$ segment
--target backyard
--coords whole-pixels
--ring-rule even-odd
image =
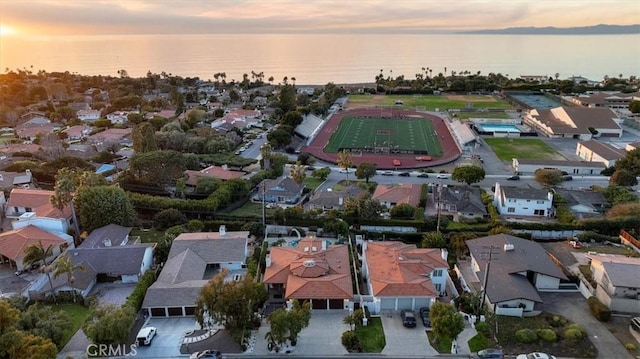
[[[485,142],[490,146],[500,160],[505,161],[511,161],[512,158],[538,160],[564,160],[564,158],[542,140],[538,139],[506,138],[484,138]]]
[[[443,111],[449,109],[484,109],[488,108],[497,109],[512,109],[513,107],[505,101],[501,100],[489,95],[402,95],[349,95],[349,108],[360,107],[385,106],[395,106],[406,109],[438,110]],[[397,101],[401,101],[403,105],[397,106]]]

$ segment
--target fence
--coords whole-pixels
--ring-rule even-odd
[[[624,230],[621,230],[619,236],[623,244],[628,245],[630,245],[636,252],[640,253],[640,241],[639,241],[633,236]]]

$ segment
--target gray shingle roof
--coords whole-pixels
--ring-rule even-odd
[[[111,242],[111,246],[120,246],[131,232],[131,228],[122,226],[115,224],[108,224],[108,225],[95,229],[89,235],[78,248],[92,248],[105,247],[105,241],[108,240]]]
[[[293,196],[300,192],[303,186],[296,183],[292,178],[287,176],[278,179],[270,180],[264,180],[265,194],[271,196]],[[262,184],[258,187],[261,188]]]
[[[456,210],[459,212],[481,214],[487,214],[486,208],[481,199],[479,188],[464,186],[455,186],[453,187],[444,187],[440,195],[442,202],[456,205]]]
[[[603,266],[611,282],[611,284],[617,287],[640,288],[640,277],[638,274],[640,271],[638,264],[624,263],[602,262]]]
[[[473,257],[480,266],[480,270],[477,274],[480,279],[484,278],[484,273],[488,259],[488,250],[493,249],[489,273],[489,283],[487,287],[487,295],[493,304],[504,301],[523,298],[538,302],[542,302],[535,287],[523,276],[516,274],[522,272],[534,272],[557,278],[566,280],[567,278],[561,270],[550,258],[542,246],[535,242],[506,234],[496,235],[478,238],[466,242]],[[512,244],[515,249],[507,251],[504,250],[504,244]]]
[[[528,187],[512,187],[502,186],[500,187],[504,194],[506,198],[517,199],[544,200],[548,200],[548,190],[544,189],[539,189]]]
[[[139,274],[143,260],[147,245],[130,245],[126,246],[95,248],[84,248],[70,249],[68,252],[71,257],[74,264],[84,262],[90,263],[97,273],[103,273],[113,275],[132,275]]]

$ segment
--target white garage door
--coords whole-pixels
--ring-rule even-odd
[[[381,310],[394,310],[395,308],[395,298],[381,298]]]
[[[412,299],[414,298],[398,298],[398,310],[409,309],[415,309],[413,308],[412,307],[413,301]]]
[[[429,298],[415,298],[415,309],[417,310],[422,307],[429,307],[430,303],[431,302]]]

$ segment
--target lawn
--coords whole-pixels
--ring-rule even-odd
[[[64,337],[61,343],[60,349],[62,349],[76,332],[81,328],[88,318],[90,314],[89,308],[78,304],[62,304],[58,305],[51,305],[51,309],[66,312],[70,319],[72,323],[72,327],[66,332]]]
[[[477,352],[480,350],[485,349],[490,347],[491,343],[485,336],[479,333],[478,333],[468,341],[469,348],[472,353]]]
[[[436,339],[436,337],[432,331],[428,331],[427,334],[430,343],[433,348],[442,354],[451,354],[452,339],[445,337]]]
[[[247,201],[243,206],[233,211],[225,214],[227,215],[236,217],[255,218],[257,219],[262,218],[262,203],[259,202]],[[266,208],[266,216],[271,217],[273,213],[273,209]]]
[[[141,243],[155,243],[159,242],[163,237],[164,239],[165,232],[154,229],[143,230],[139,229],[132,229],[130,236],[139,236]]]
[[[305,187],[308,189],[313,190],[320,186],[324,181],[320,179],[312,177],[306,177],[304,181]]]
[[[433,110],[438,109],[442,111],[449,109],[463,109],[472,108],[477,109],[481,108],[504,109],[513,109],[513,107],[507,102],[489,95],[388,95],[349,95],[349,107],[356,107],[381,106],[395,106],[399,108]],[[396,101],[403,101],[403,106],[396,106]]]
[[[389,148],[400,151],[412,151],[416,153],[438,156],[442,155],[442,147],[435,133],[432,120],[421,118],[378,118],[344,117],[325,148],[325,152],[335,153],[345,149],[362,149]]]
[[[479,118],[505,119],[511,118],[512,117],[503,112],[456,112],[453,116],[460,119]]]
[[[367,326],[356,326],[355,332],[360,341],[361,342],[364,353],[380,353],[384,348],[386,344],[384,331],[382,325],[381,318],[370,318]]]
[[[558,153],[543,141],[539,139],[503,138],[485,138],[486,143],[490,146],[500,160],[506,161],[510,161],[514,158],[522,159],[543,160],[563,160],[565,159]]]

